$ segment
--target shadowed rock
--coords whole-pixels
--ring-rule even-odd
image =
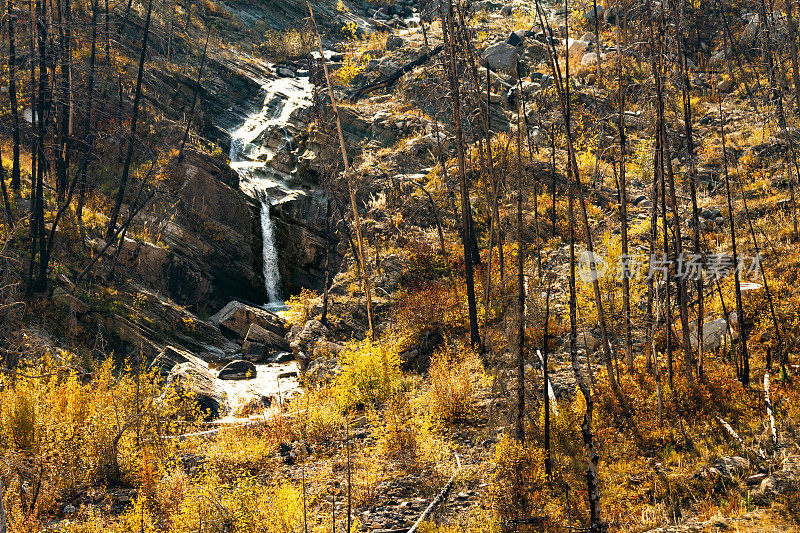
[[[208,413],[207,419],[212,419],[228,415],[230,410],[226,393],[218,387],[210,370],[203,364],[198,364],[194,359],[175,366],[171,371],[168,378],[168,383],[174,384],[181,391],[194,395],[199,406]]]
[[[249,361],[258,362],[265,360],[274,352],[284,352],[290,349],[288,341],[285,338],[263,328],[257,324],[253,323],[248,329],[242,349],[243,357]]]
[[[222,380],[237,380],[254,379],[257,374],[257,370],[254,364],[251,362],[243,360],[237,360],[228,364],[220,370],[217,377]]]
[[[278,337],[283,337],[286,333],[285,321],[277,315],[262,308],[256,307],[237,301],[232,301],[209,319],[210,323],[217,325],[226,335],[243,340],[247,337],[252,324],[258,325],[262,329],[272,333]]]

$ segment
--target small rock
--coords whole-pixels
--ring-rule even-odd
[[[513,5],[511,4],[506,4],[501,7],[499,14],[502,16],[507,17],[511,15],[513,11]]]
[[[506,41],[509,44],[516,47],[523,43],[524,35],[524,30],[519,30],[511,33]]]
[[[733,78],[725,78],[717,84],[717,90],[721,93],[729,93],[734,89],[735,85]]]
[[[394,35],[389,35],[387,38],[385,47],[387,51],[392,51],[397,50],[403,47],[405,43],[404,39],[398,36]]]

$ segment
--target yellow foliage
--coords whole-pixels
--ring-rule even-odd
[[[401,378],[400,359],[395,345],[385,342],[372,343],[369,339],[361,342],[351,342],[346,344],[340,355],[340,362],[342,366],[342,372],[334,379],[333,386],[336,391],[341,406],[347,409],[383,401],[389,398],[396,388]]]

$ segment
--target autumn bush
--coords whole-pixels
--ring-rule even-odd
[[[345,409],[357,408],[389,399],[396,389],[402,377],[399,355],[395,345],[385,340],[374,342],[366,340],[359,342],[354,341],[346,344],[340,355],[340,362],[343,370],[334,380],[332,384],[335,390],[341,406]]]
[[[434,421],[446,424],[466,422],[473,411],[474,393],[474,373],[478,371],[479,363],[477,356],[471,349],[462,345],[456,353],[445,350],[439,351],[432,359],[429,371],[430,388],[427,394],[429,401],[429,412]]]
[[[110,359],[98,363],[91,375],[65,369],[71,355],[63,351],[61,356],[43,355],[39,364],[20,370],[34,377],[9,376],[0,392],[0,459],[9,466],[0,476],[0,480],[7,489],[6,504],[12,517],[32,519],[50,513],[66,496],[102,483],[134,482],[140,473],[140,456],[144,449],[157,448],[166,454],[167,446],[161,436],[178,428],[193,424],[201,417],[191,398],[181,396],[170,387],[162,392],[158,376],[153,372],[143,373],[136,384],[135,372],[115,373]]]
[[[532,515],[541,516],[547,497],[545,472],[542,466],[544,458],[541,447],[523,444],[509,436],[504,436],[496,445],[493,460],[495,467],[492,473],[488,491],[492,507],[502,521],[507,521],[530,517]],[[542,523],[535,529],[522,523],[506,526],[506,531],[534,531],[542,527]]]

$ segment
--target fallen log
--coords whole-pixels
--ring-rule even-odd
[[[752,452],[761,459],[765,459],[766,457],[764,451],[759,448],[750,448],[746,446],[743,440],[739,435],[727,421],[718,416],[716,416],[717,421],[721,424],[726,431],[736,440],[739,445],[743,450]]]
[[[451,489],[455,479],[461,469],[461,465],[460,460],[457,454],[454,454],[457,462],[457,469],[453,474],[440,492],[423,512],[417,520],[408,531],[408,533],[416,533],[419,527],[430,514],[436,506],[444,500]]]
[[[548,374],[547,385],[547,392],[552,409],[555,416],[559,416],[556,397],[552,386],[552,382]],[[544,362],[543,357],[540,350],[536,350],[536,353],[539,359],[541,365],[544,366]]]
[[[444,44],[442,44],[423,54],[394,72],[386,78],[366,85],[354,90],[347,98],[348,101],[351,105],[357,103],[359,99],[366,95],[379,89],[392,87],[401,77],[415,68],[422,65],[432,58],[444,49]]]

